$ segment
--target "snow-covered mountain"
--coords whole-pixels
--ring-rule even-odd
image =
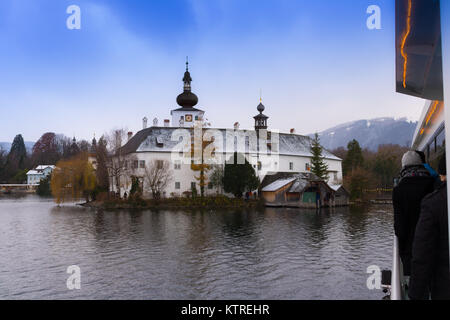
[[[418,122],[413,122],[409,121],[405,118],[398,119],[390,118],[378,118],[376,119],[355,121],[339,125],[319,133],[322,145],[328,150],[332,150],[341,147],[346,147],[351,140],[356,139],[363,148],[367,148],[376,151],[379,145],[388,144],[397,144],[403,146],[410,146]],[[314,133],[308,136],[314,136]]]

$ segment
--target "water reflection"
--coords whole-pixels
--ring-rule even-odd
[[[366,289],[366,269],[369,265],[390,266],[392,235],[392,214],[389,207],[366,208],[342,208],[323,211],[284,209],[217,211],[105,211],[88,209],[70,205],[58,208],[50,201],[28,196],[20,199],[0,198],[0,240],[2,255],[0,259],[0,298],[17,299],[37,298],[76,299],[80,298],[97,299],[380,299],[384,294]],[[67,265],[79,265],[82,270],[82,291],[68,291],[65,287]]]

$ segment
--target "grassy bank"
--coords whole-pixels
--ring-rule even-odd
[[[260,200],[251,200],[247,201],[242,199],[235,199],[222,196],[217,196],[219,197],[176,198],[156,200],[134,199],[126,199],[128,200],[117,199],[101,201],[95,201],[84,204],[82,206],[105,209],[196,209],[205,208],[209,209],[230,208],[250,208],[263,207],[264,205]]]

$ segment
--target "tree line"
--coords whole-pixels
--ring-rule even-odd
[[[56,165],[57,169],[49,178],[42,182],[43,186],[37,192],[49,193],[52,178],[52,193],[60,202],[69,197],[92,199],[100,193],[108,193],[113,182],[119,190],[121,181],[130,180],[130,184],[137,193],[142,193],[142,188],[137,181],[133,181],[133,175],[138,166],[134,164],[138,161],[120,153],[121,148],[127,141],[127,131],[123,129],[115,129],[104,135],[96,142],[95,138],[90,142],[83,140],[79,141],[50,132],[44,134],[34,145],[30,154],[27,153],[23,137],[19,133],[14,140],[8,153],[0,148],[0,183],[26,183],[27,178],[26,173],[38,165]],[[345,148],[341,147],[331,152],[343,160],[343,184],[351,194],[352,199],[364,199],[365,190],[378,188],[391,189],[394,177],[398,175],[401,169],[401,158],[408,148],[397,145],[380,145],[376,152],[361,147],[357,140],[352,140]],[[241,196],[243,192],[256,189],[259,185],[253,167],[246,161],[245,166],[225,166],[225,168],[206,166],[203,160],[200,165],[192,165],[192,170],[200,174],[195,178],[199,181],[201,197],[203,196],[205,187],[210,185],[218,190]],[[154,198],[161,197],[164,189],[171,180],[170,164],[155,161],[146,166],[144,176]],[[322,154],[322,149],[318,135],[312,140],[311,149],[313,156],[311,162],[311,171],[323,179],[327,179],[327,166]],[[201,152],[205,148],[205,144],[200,144]],[[213,170],[208,179],[206,172]],[[243,181],[242,186],[235,181]]]
[[[403,154],[410,149],[403,146],[390,144],[380,145],[376,151],[372,151],[368,149],[363,149],[357,140],[353,140],[348,143],[347,148],[340,147],[331,152],[343,160],[342,165],[343,167],[344,185],[350,193],[353,200],[358,199],[363,199],[367,194],[366,190],[379,189],[390,190],[393,186],[393,179],[399,175],[402,166],[401,161]]]
[[[77,141],[73,138],[51,132],[47,132],[40,137],[29,154],[26,149],[23,137],[20,133],[15,137],[9,151],[0,149],[0,183],[23,184],[27,183],[27,172],[39,165],[55,165],[58,169],[50,176],[42,180],[37,189],[37,194],[50,196],[52,193],[58,201],[66,199],[69,195],[76,198],[87,195],[91,196],[102,191],[108,192],[109,187],[108,158],[112,150],[108,149],[109,142],[115,134],[105,134],[98,141],[94,138],[91,143],[85,140]],[[123,138],[125,135],[125,129],[115,130],[120,132]],[[92,169],[95,162],[96,170]]]
[[[38,141],[33,146],[31,153],[28,153],[22,135],[18,134],[14,139],[9,151],[0,148],[0,183],[25,183],[27,179],[26,173],[31,169],[39,165],[54,165],[59,161],[63,159],[68,159],[77,155],[82,152],[90,152],[92,149],[92,144],[85,140],[77,142],[75,140],[60,134],[49,132],[42,135]]]

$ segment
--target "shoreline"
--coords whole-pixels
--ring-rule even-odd
[[[235,199],[224,197],[208,197],[200,198],[201,197],[193,199],[189,198],[179,198],[155,200],[134,199],[132,200],[118,200],[92,201],[78,205],[85,207],[90,208],[112,210],[137,209],[220,209],[235,209],[258,208],[264,208],[265,206],[263,202],[259,200],[253,200]]]

